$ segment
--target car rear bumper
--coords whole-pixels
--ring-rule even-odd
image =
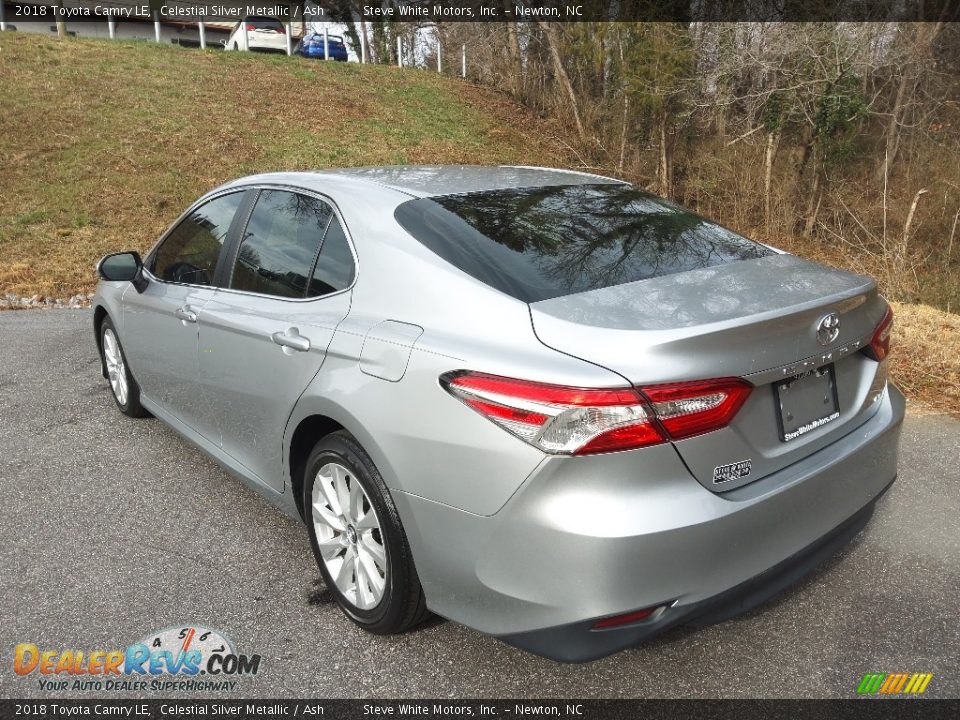
[[[816,568],[846,545],[865,527],[872,515],[880,495],[841,525],[799,552],[757,576],[710,598],[684,605],[671,605],[642,621],[615,628],[596,630],[592,620],[529,632],[500,636],[501,640],[530,652],[563,662],[582,662],[600,658],[646,641],[674,627],[684,625],[708,625],[726,620],[746,612],[767,601]]]
[[[872,418],[839,440],[779,472],[732,491],[716,494],[703,487],[687,472],[671,445],[583,458],[547,458],[499,512],[491,516],[474,515],[401,492],[395,495],[430,608],[439,614],[548,657],[568,661],[586,660],[614,652],[685,621],[718,619],[759,602],[803,574],[853,536],[868,519],[873,505],[896,476],[897,448],[904,411],[903,396],[891,385]],[[594,620],[657,606],[668,606],[646,621],[618,630],[590,631]]]

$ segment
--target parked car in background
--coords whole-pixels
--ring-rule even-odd
[[[249,15],[235,25],[225,45],[226,50],[258,50],[286,52],[287,46],[286,28],[278,19],[265,16],[259,16]]]
[[[323,33],[313,33],[302,40],[297,49],[297,53],[307,58],[325,58]],[[329,59],[346,62],[348,58],[348,52],[342,36],[327,34],[328,51],[326,55]]]
[[[133,251],[103,258],[92,318],[103,371],[121,413],[159,418],[305,525],[326,587],[348,618],[372,633],[395,633],[418,625],[430,611],[545,656],[571,662],[601,657],[681,625],[719,621],[752,608],[815,567],[858,533],[895,477],[904,398],[888,378],[892,313],[873,280],[779,252],[622,181],[583,173],[519,167],[435,167],[421,166],[268,174],[238,179],[205,195],[186,211],[143,260]],[[818,609],[810,606],[806,623],[818,623]]]

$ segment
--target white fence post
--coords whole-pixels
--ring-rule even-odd
[[[206,49],[206,41],[205,24],[202,20],[198,24],[200,44],[200,49]]]
[[[329,33],[328,29],[325,25],[323,30],[324,46],[324,57],[325,61],[329,59]]]
[[[107,21],[108,29],[108,35],[111,40],[115,38],[115,21],[111,19]]]
[[[293,55],[292,47],[292,23],[288,21],[286,29],[286,49],[288,57]]]
[[[462,76],[465,80],[467,73],[467,63],[466,46],[464,43],[462,46]]]
[[[6,30],[5,13],[3,0],[0,0],[0,31]]]
[[[361,64],[366,64],[367,60],[366,53],[366,43],[365,30],[363,34],[360,39],[360,50],[361,56],[360,58]],[[363,28],[360,29],[363,30]]]
[[[437,44],[437,72],[442,74],[442,45],[438,37]]]
[[[403,67],[402,50],[402,39],[398,35],[397,40],[397,57],[398,67]]]
[[[159,15],[157,11],[154,11],[153,15],[154,21],[154,25],[155,41],[160,44],[161,41],[161,28],[159,20]]]

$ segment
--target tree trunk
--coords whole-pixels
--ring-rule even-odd
[[[811,236],[816,225],[817,218],[821,204],[823,191],[821,177],[821,172],[815,166],[814,175],[814,183],[809,198],[803,235],[807,238]],[[817,159],[815,157],[814,162],[816,166]]]
[[[585,132],[581,119],[576,96],[573,86],[565,69],[559,51],[553,29],[549,24],[539,20],[535,22],[543,32],[551,55],[556,75],[558,80],[564,89],[568,98],[574,118],[576,128],[579,136],[583,139]]]
[[[620,149],[619,156],[618,171],[622,173],[624,168],[625,162],[627,139],[629,100],[629,96],[624,92],[623,99],[623,111],[621,129]]]
[[[658,161],[657,178],[659,193],[665,197],[670,197],[672,192],[672,151],[668,128],[669,114],[665,104],[660,112],[658,124],[659,156]]]
[[[507,40],[507,48],[510,59],[510,63],[514,71],[512,74],[512,88],[514,96],[523,99],[525,86],[522,60],[519,39],[519,35],[516,22],[506,22]],[[509,0],[504,0],[503,4],[504,8],[512,10]]]
[[[772,169],[774,160],[778,149],[780,137],[780,132],[768,132],[766,148],[764,172],[764,193],[765,215],[765,230],[768,236],[771,234],[771,199]]]

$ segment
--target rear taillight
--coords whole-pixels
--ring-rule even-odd
[[[257,29],[255,25],[251,24],[247,24],[246,26],[246,30],[249,31],[253,31]]]
[[[641,391],[650,401],[654,412],[672,439],[681,439],[705,433],[728,425],[746,400],[752,389],[751,384],[736,378],[721,379],[645,387]]]
[[[465,371],[442,375],[440,382],[449,392],[479,413],[509,432],[546,452],[556,454],[581,455],[631,449],[654,445],[718,429],[728,424],[747,398],[752,386],[736,378],[653,386],[637,390],[633,388],[595,389],[553,385]]]
[[[864,352],[873,359],[878,361],[882,361],[886,358],[890,351],[890,344],[893,320],[893,314],[892,309],[888,307],[881,322],[878,325],[867,347],[864,348]]]
[[[282,26],[276,29],[276,31],[281,34],[286,34],[286,31],[284,27]]]

